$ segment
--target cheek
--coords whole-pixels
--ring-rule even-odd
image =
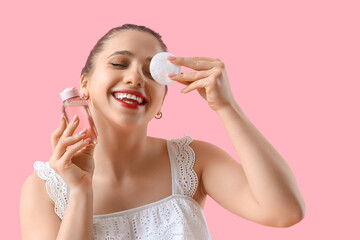
[[[103,91],[107,89],[109,92],[112,85],[113,84],[114,84],[116,79],[116,75],[114,74],[112,74],[108,71],[99,69],[98,71],[94,72],[94,73],[91,79],[92,83],[92,86],[91,86],[93,90],[100,93],[102,91],[98,91],[101,89]]]
[[[164,87],[165,86],[157,85],[157,83],[155,83],[151,86],[149,86],[149,90],[148,94],[150,95],[151,99],[150,99],[152,102],[152,106],[154,106],[154,108],[158,108],[161,104],[163,99],[164,93]]]

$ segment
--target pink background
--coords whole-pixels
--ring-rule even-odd
[[[205,207],[205,212],[212,239],[360,239],[359,228],[359,142],[360,18],[358,1],[228,1],[166,1],[104,1],[93,3],[86,1],[69,1],[65,3],[46,1],[2,1],[0,8],[1,40],[0,48],[1,74],[1,180],[1,239],[20,239],[19,200],[22,183],[32,171],[34,161],[47,161],[51,153],[50,135],[59,123],[61,103],[59,94],[65,87],[78,86],[80,72],[91,49],[97,40],[111,28],[126,23],[131,23],[148,26],[161,34],[171,53],[180,56],[199,56],[219,58],[225,63],[232,90],[240,106],[255,125],[282,155],[294,172],[307,205],[305,219],[296,225],[286,229],[263,226],[235,216],[209,198]],[[216,144],[237,159],[234,149],[218,117],[196,91],[185,95],[180,94],[181,84],[170,85],[163,111],[163,119],[153,121],[149,127],[149,135],[165,138],[179,138],[184,134]]]

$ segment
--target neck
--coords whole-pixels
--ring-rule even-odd
[[[149,137],[147,137],[147,125],[137,126],[132,128],[117,126],[112,126],[108,123],[101,124],[97,123],[98,139],[93,155],[95,163],[95,167],[94,176],[99,178],[113,181],[117,181],[124,175],[135,173],[143,164],[146,158],[149,141]]]

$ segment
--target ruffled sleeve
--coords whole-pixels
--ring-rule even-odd
[[[49,162],[44,162],[36,161],[34,164],[34,169],[37,173],[41,179],[46,181],[46,188],[50,198],[54,201],[55,205],[54,211],[59,217],[62,221],[68,202],[68,188],[66,184],[62,178],[51,168]]]

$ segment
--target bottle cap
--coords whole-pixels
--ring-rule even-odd
[[[64,101],[70,98],[72,98],[78,96],[79,96],[78,89],[77,91],[76,87],[70,87],[72,88],[67,88],[60,93],[60,94],[62,101]]]

